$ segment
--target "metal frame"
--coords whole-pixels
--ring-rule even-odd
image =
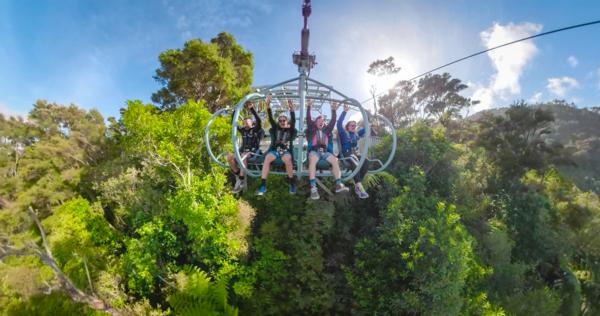
[[[396,131],[392,123],[389,119],[384,116],[377,114],[378,115],[374,115],[379,119],[383,120],[388,127],[390,128],[392,137],[392,148],[389,156],[385,163],[381,163],[381,160],[377,159],[378,160],[369,160],[372,161],[378,161],[381,165],[381,167],[377,169],[373,170],[369,170],[369,172],[367,173],[373,174],[378,173],[383,171],[388,167],[395,155],[395,154],[397,147],[397,138]]]
[[[298,123],[298,134],[295,141],[295,146],[300,154],[296,158],[296,169],[294,173],[297,177],[308,176],[308,171],[303,167],[307,154],[304,149],[305,138],[304,129],[304,116],[306,108],[302,103],[301,94],[296,91],[292,92],[288,87],[293,86],[299,87],[300,85],[290,85],[290,83],[300,82],[301,77],[296,77],[271,86],[264,87],[246,96],[235,105],[231,129],[232,137],[233,151],[236,161],[245,174],[252,177],[260,177],[260,170],[250,169],[243,165],[238,143],[237,130],[239,116],[246,102],[253,100],[262,100],[270,93],[274,99],[283,98],[290,99],[300,99],[300,108],[295,110],[300,112]],[[333,101],[341,103],[347,103],[361,112],[366,129],[365,134],[370,136],[370,121],[369,117],[378,119],[384,122],[386,127],[390,129],[392,138],[392,149],[385,163],[378,159],[368,159],[368,151],[372,145],[370,137],[364,137],[364,144],[360,153],[361,157],[356,168],[352,172],[342,171],[342,180],[347,181],[353,178],[365,162],[376,162],[381,166],[373,170],[369,170],[369,174],[379,173],[387,168],[391,162],[395,154],[397,146],[397,137],[392,123],[385,117],[381,115],[369,115],[357,100],[348,97],[330,86],[325,85],[318,81],[310,78],[305,78],[311,89],[305,89],[311,94],[305,94],[304,100],[310,100]],[[215,118],[225,114],[233,109],[225,108],[214,113],[209,120],[205,129],[204,139],[211,159],[224,168],[230,167],[218,159],[223,155],[215,156],[210,144],[209,130]],[[319,171],[317,177],[332,176],[331,171]],[[285,106],[282,101],[277,101],[278,105],[271,105],[272,110]],[[270,174],[286,175],[286,172],[278,171],[270,171]],[[340,163],[348,158],[339,158]],[[340,98],[335,98],[332,93],[337,94]],[[320,96],[326,94],[326,99]],[[320,108],[314,110],[320,111]]]
[[[325,101],[347,104],[354,107],[360,111],[362,116],[366,135],[370,135],[370,126],[368,114],[358,101],[343,94],[333,88],[309,77],[310,71],[316,63],[316,56],[308,52],[309,37],[308,18],[311,13],[311,5],[310,0],[304,0],[302,9],[304,24],[301,35],[301,51],[293,54],[293,61],[298,67],[299,76],[270,86],[258,88],[256,92],[248,94],[235,105],[232,123],[232,133],[231,137],[234,156],[239,167],[246,175],[255,177],[261,175],[259,170],[249,170],[242,162],[237,139],[237,130],[239,114],[247,101],[263,99],[269,94],[273,96],[274,103],[278,103],[280,107],[285,107],[279,98],[299,99],[299,107],[298,132],[295,140],[299,155],[296,159],[296,169],[294,173],[297,177],[308,176],[308,171],[302,170],[305,157],[304,144],[305,139],[304,130],[304,115],[306,107],[306,100],[320,100],[320,104],[313,104],[311,110],[320,111]],[[358,162],[358,166],[350,173],[346,172],[342,174],[342,181],[351,180],[359,171],[367,159],[368,152],[372,139],[368,136],[360,153],[361,157]],[[209,120],[205,129],[205,141],[210,157],[218,164],[223,167],[229,167],[217,159],[223,155],[215,157],[210,145],[209,129],[212,121],[218,116],[228,112],[227,108],[215,112]],[[376,173],[384,170],[394,157],[396,149],[396,135],[392,123],[386,118],[379,115],[374,116],[381,119],[391,128],[393,140],[392,151],[385,164],[379,160],[368,160],[380,162],[381,168],[368,172]],[[319,176],[332,176],[331,171],[319,172]],[[287,174],[286,172],[270,171],[270,174]],[[332,93],[337,94],[340,98],[333,97]]]
[[[212,125],[213,120],[220,115],[225,114],[229,111],[229,108],[225,108],[219,110],[212,115],[208,121],[205,128],[204,140],[208,151],[209,155],[213,161],[222,167],[227,168],[229,168],[229,165],[222,162],[216,157],[212,151],[210,144],[209,130],[211,125]],[[220,153],[219,157],[222,155]]]
[[[348,97],[330,86],[325,85],[316,80],[301,76],[287,80],[277,84],[259,90],[244,97],[236,104],[232,122],[232,136],[233,152],[239,167],[249,176],[255,177],[260,176],[260,172],[248,169],[242,162],[241,156],[239,152],[239,145],[237,141],[237,126],[239,115],[244,106],[247,101],[266,98],[269,93],[275,98],[299,99],[299,108],[298,131],[295,145],[299,150],[300,155],[296,159],[296,169],[294,173],[297,177],[308,176],[308,171],[304,169],[305,152],[303,150],[305,138],[304,129],[304,114],[306,110],[306,99],[335,101],[341,103],[348,103],[359,110],[362,114],[367,136],[370,132],[370,126],[367,112],[357,100]],[[368,150],[370,145],[370,139],[365,137],[365,145],[362,150],[358,168],[349,173],[347,172],[342,174],[342,180],[346,181],[351,179],[358,173],[360,168],[367,159]],[[289,94],[288,84],[296,81],[298,82],[298,89],[296,94]],[[326,176],[332,176],[331,171],[322,171],[317,174],[321,177]],[[307,95],[307,83],[317,89],[312,89],[313,95]],[[286,172],[274,171],[270,171],[270,174],[287,174]],[[331,97],[331,92],[338,95],[342,98],[335,98]],[[329,97],[325,99],[320,96],[326,93]],[[315,95],[316,93],[320,93],[320,95]]]

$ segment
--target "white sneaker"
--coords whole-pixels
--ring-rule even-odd
[[[240,179],[240,178],[236,176],[236,181],[233,189],[232,190],[233,193],[238,193],[242,190],[244,185],[244,181]]]
[[[316,186],[312,186],[314,187],[311,187],[311,191],[310,198],[314,200],[318,200],[320,198],[317,187]]]
[[[336,184],[335,189],[335,191],[336,193],[349,191],[349,188],[344,185],[343,183],[338,183],[340,184]]]

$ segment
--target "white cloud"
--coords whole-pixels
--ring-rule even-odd
[[[191,2],[183,0],[163,0],[162,3],[168,14],[174,18],[176,27],[180,32],[180,36],[185,40],[189,40],[193,35],[197,36],[201,32],[214,33],[215,35],[219,32],[235,27],[248,28],[252,26],[258,18],[266,14],[270,14],[273,10],[273,5],[272,1],[257,0],[233,0],[229,1],[209,0],[204,0]]]
[[[571,89],[580,87],[577,80],[573,78],[564,76],[559,78],[549,78],[548,81],[547,88],[549,92],[559,97],[564,97]]]
[[[541,92],[537,92],[526,101],[529,103],[538,103],[540,102],[543,95],[543,93]]]
[[[516,95],[521,92],[520,79],[524,69],[527,64],[539,50],[532,41],[524,41],[512,45],[508,47],[501,48],[487,53],[496,72],[490,78],[489,86],[482,86],[475,91],[472,98],[481,102],[477,108],[484,109],[491,108],[498,99],[507,100],[509,96]],[[480,33],[480,36],[487,49],[496,46],[538,33],[542,29],[542,25],[528,22],[518,24],[510,23],[506,25],[495,24],[487,30]]]
[[[571,55],[567,58],[567,62],[570,66],[574,68],[577,67],[579,62],[577,58],[576,57]]]

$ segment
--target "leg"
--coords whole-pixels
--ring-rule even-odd
[[[320,198],[317,187],[316,186],[316,166],[318,162],[319,158],[319,154],[317,152],[311,151],[309,154],[309,180],[311,191],[310,198],[314,200],[318,200]]]
[[[316,166],[319,159],[319,157],[318,153],[311,151],[309,154],[309,179],[315,179],[316,175]]]
[[[293,164],[291,154],[290,155],[287,151],[282,157],[282,161],[284,162],[285,166],[288,176],[288,178],[292,178],[293,176]]]
[[[292,194],[296,194],[295,179],[293,173],[293,162],[291,154],[287,151],[282,157],[282,161],[284,162],[288,177],[289,189],[289,193]]]
[[[339,167],[339,163],[336,157],[330,154],[326,157],[327,161],[331,164],[332,168],[332,173],[334,176],[336,180],[335,192],[337,193],[345,191],[348,191],[348,188],[342,183],[341,178],[341,172]]]
[[[354,178],[355,183],[360,183],[364,177],[367,173],[369,169],[369,163],[366,159],[360,170]],[[360,159],[360,156],[358,156],[358,159]]]
[[[332,174],[334,175],[335,179],[340,179],[341,177],[341,173],[338,160],[334,156],[330,154],[327,158],[326,160],[331,164],[332,168]]]
[[[343,163],[345,167],[346,168],[351,171],[355,171],[353,170],[357,167],[356,166],[351,158],[352,155],[350,154],[343,154],[342,157],[345,158],[343,161],[338,160],[338,163]]]
[[[235,157],[233,153],[228,153],[227,156],[227,160],[230,167],[233,173],[237,175],[240,171],[240,170],[237,165],[237,163]]]
[[[355,192],[359,198],[364,199],[368,198],[370,196],[369,195],[364,188],[361,182],[365,175],[368,171],[368,161],[365,161],[362,166],[361,168],[355,176],[354,178],[355,186]],[[354,156],[355,160],[355,166],[357,166],[360,159],[360,156],[356,155],[358,156]]]
[[[265,158],[262,169],[261,180],[261,184],[257,192],[257,195],[263,195],[266,191],[266,181],[268,174],[270,170],[270,166],[272,162],[272,161],[276,159],[276,156],[272,153],[268,153]]]
[[[246,154],[242,155],[242,162],[245,167],[247,167],[247,161],[250,156],[250,153],[244,153]],[[239,174],[242,178],[245,175],[243,170],[240,167],[239,169]]]
[[[277,158],[272,153],[268,153],[265,158],[263,164],[261,176],[262,179],[266,179],[270,170],[270,167],[271,163]]]

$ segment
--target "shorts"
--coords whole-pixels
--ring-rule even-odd
[[[331,153],[327,151],[323,151],[311,150],[309,154],[309,156],[315,156],[319,158],[319,160],[324,160],[326,161],[331,154]]]
[[[287,150],[271,150],[268,152],[272,154],[277,158],[275,159],[280,159],[284,156],[287,155],[291,155],[291,153]]]

